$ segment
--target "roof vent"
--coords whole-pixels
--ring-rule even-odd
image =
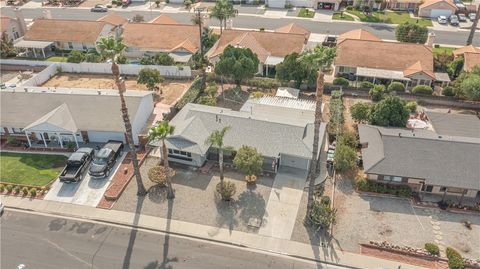
[[[98,95],[101,95],[101,91],[99,90],[97,90]]]
[[[442,139],[442,136],[440,135],[437,137],[440,139]]]

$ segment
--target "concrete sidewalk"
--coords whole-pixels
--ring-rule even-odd
[[[249,233],[235,231],[180,221],[166,219],[127,212],[112,210],[107,210],[85,206],[51,201],[30,199],[11,196],[2,196],[1,199],[3,204],[7,207],[22,209],[57,215],[87,219],[103,222],[118,224],[165,232],[240,246],[286,255],[325,262],[336,263],[343,265],[359,268],[387,268],[396,269],[400,266],[404,269],[410,268],[415,269],[423,267],[415,266],[347,252],[330,248],[324,248],[287,240]]]

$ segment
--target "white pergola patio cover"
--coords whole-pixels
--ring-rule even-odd
[[[74,134],[78,132],[78,129],[67,105],[64,102],[63,104],[46,114],[34,122],[30,124],[24,128],[25,131],[36,132],[68,132]]]
[[[410,79],[405,77],[402,71],[397,71],[381,69],[359,67],[358,66],[356,76],[368,77],[386,79],[410,81]]]
[[[53,44],[53,42],[39,41],[38,41],[21,40],[14,44],[15,49],[16,48],[31,48],[40,49],[44,49]]]

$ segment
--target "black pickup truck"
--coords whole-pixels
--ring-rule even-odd
[[[124,146],[122,142],[116,141],[110,141],[105,145],[96,153],[91,166],[90,165],[89,174],[90,176],[96,178],[101,178],[108,177],[116,161],[121,154]]]
[[[75,152],[68,158],[66,166],[60,175],[59,178],[61,182],[77,182],[81,180],[85,171],[90,163],[92,159],[94,152],[93,148],[80,148]]]

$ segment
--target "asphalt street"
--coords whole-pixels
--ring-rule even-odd
[[[238,17],[234,18],[233,23],[234,27],[241,28],[245,28],[258,29],[262,27],[266,29],[274,29],[292,22],[300,24],[314,33],[325,34],[333,34],[337,35],[350,30],[361,28],[371,32],[383,39],[395,40],[394,27],[388,25],[351,23],[338,21],[330,22],[323,22],[313,21],[295,18],[280,18],[254,17],[247,14],[240,14]],[[63,8],[49,8],[53,18],[70,19],[89,20],[98,19],[106,13],[94,13],[87,9]],[[468,35],[469,31],[434,31],[436,35],[435,43],[464,46]],[[159,15],[160,11],[138,11],[125,9],[117,13],[127,18],[131,18],[136,14],[143,15],[146,21]],[[42,16],[42,8],[22,8],[25,17],[31,19]],[[167,14],[180,22],[185,23],[190,23],[193,13],[169,13]],[[11,7],[5,7],[1,9],[2,15],[15,16]],[[475,45],[480,46],[480,33],[477,32],[474,42]],[[217,26],[219,21],[212,19],[208,23],[213,26]]]
[[[134,230],[130,228],[87,221],[40,214],[23,212],[7,209],[0,220],[1,256],[0,268],[16,269],[19,264],[25,264],[25,269],[86,268],[142,268],[146,269],[163,268],[181,269],[186,268],[204,269],[223,268],[328,268],[338,269],[342,267],[315,263],[294,258],[250,250],[245,248],[237,247],[201,240],[148,231]]]

